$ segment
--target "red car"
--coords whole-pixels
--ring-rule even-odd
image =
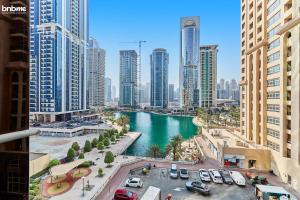
[[[138,198],[138,197],[137,193],[125,190],[126,189],[118,189],[115,191],[114,198],[113,200],[137,200]]]

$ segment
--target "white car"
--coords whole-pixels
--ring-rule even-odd
[[[189,177],[188,170],[185,168],[180,168],[179,172],[180,178],[185,179],[189,179]]]
[[[139,178],[128,178],[125,182],[125,186],[128,187],[132,187],[139,188],[143,187],[143,183],[141,179]]]
[[[178,173],[176,164],[172,164],[171,166],[170,173],[170,177],[173,178],[178,178]]]
[[[235,183],[236,184],[240,186],[244,186],[246,185],[246,181],[245,179],[240,172],[236,171],[231,171],[229,172],[231,177]]]
[[[207,170],[205,169],[200,169],[199,172],[199,174],[201,181],[210,182],[211,180],[211,179]]]
[[[208,170],[211,177],[213,181],[213,182],[218,183],[223,183],[222,177],[221,176],[219,172],[217,171],[219,170],[214,169],[210,169]]]

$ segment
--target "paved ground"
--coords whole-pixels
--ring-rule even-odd
[[[255,200],[254,189],[252,186],[248,185],[245,187],[239,187],[235,185],[231,185],[210,183],[208,185],[211,191],[211,195],[207,196],[204,196],[200,194],[191,192],[186,190],[185,185],[187,180],[177,179],[171,179],[167,168],[156,168],[152,169],[148,175],[142,175],[141,170],[136,170],[134,175],[128,175],[128,177],[141,177],[144,183],[144,187],[139,189],[135,188],[127,188],[128,190],[133,191],[138,193],[141,198],[149,186],[153,186],[161,188],[163,198],[167,196],[168,193],[171,193],[174,200],[199,200],[203,199],[212,200]],[[189,171],[190,176],[189,180],[199,180],[199,176],[198,171]],[[125,180],[120,184],[119,188],[125,188],[124,186]]]

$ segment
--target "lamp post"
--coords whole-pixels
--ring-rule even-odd
[[[82,196],[84,196],[84,183],[85,177],[84,176],[82,177],[81,178],[83,182],[83,186],[82,190],[83,190]]]

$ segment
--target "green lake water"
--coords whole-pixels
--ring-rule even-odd
[[[147,151],[152,144],[158,144],[161,150],[164,151],[165,147],[173,136],[180,134],[184,139],[188,139],[192,137],[197,134],[197,128],[192,122],[192,117],[182,116],[172,116],[141,112],[123,112],[121,113],[128,116],[130,120],[130,131],[142,132],[142,134],[137,140],[137,141],[130,146],[124,154],[131,155],[147,156]]]

